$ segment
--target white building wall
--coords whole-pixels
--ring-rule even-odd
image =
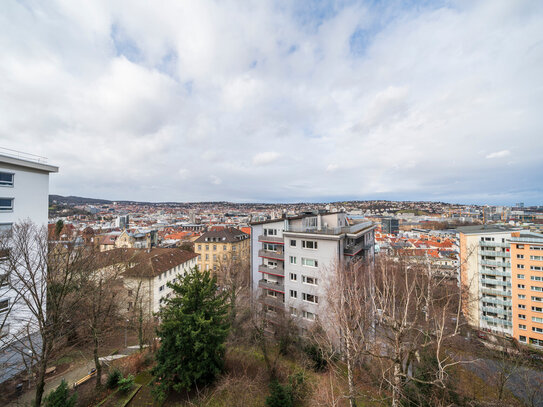
[[[156,313],[159,311],[162,304],[162,300],[173,294],[173,290],[167,286],[167,283],[171,283],[183,276],[192,268],[198,265],[197,257],[194,258],[159,275],[152,279],[152,287],[153,295],[151,300],[152,302],[152,312]]]

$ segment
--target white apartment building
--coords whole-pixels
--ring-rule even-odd
[[[38,225],[46,226],[48,222],[49,174],[58,172],[58,167],[46,164],[44,158],[24,153],[14,152],[10,150],[10,154],[0,154],[0,232],[8,234],[15,222],[29,220]],[[0,267],[0,304],[0,323],[3,327],[0,333],[0,350],[12,340],[14,334],[23,328],[20,321],[25,319],[20,316],[28,311],[22,303],[12,304],[14,294],[9,285],[9,279],[2,267]],[[3,258],[7,253],[0,253],[0,266]]]
[[[460,283],[464,293],[463,302],[463,312],[469,324],[477,328],[505,335],[512,335],[512,290],[510,245],[511,233],[517,230],[506,226],[488,225],[458,227],[460,252]]]
[[[304,321],[303,328],[326,313],[326,287],[333,275],[333,267],[339,262],[365,259],[372,261],[374,257],[374,224],[370,222],[355,223],[349,220],[344,212],[334,213],[308,213],[303,215],[255,223],[251,224],[251,285],[253,296],[258,298],[265,311],[266,318],[272,321],[278,310],[287,312],[300,321]]]

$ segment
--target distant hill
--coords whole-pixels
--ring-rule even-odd
[[[49,204],[52,204],[54,200],[55,202],[70,205],[93,204],[111,204],[113,201],[101,199],[72,196],[65,197],[58,195],[49,195]]]

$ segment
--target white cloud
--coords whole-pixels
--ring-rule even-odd
[[[253,156],[252,160],[252,164],[256,166],[268,165],[276,161],[280,156],[280,154],[276,152],[262,152],[264,153],[259,153]]]
[[[487,155],[486,156],[485,158],[489,159],[502,158],[507,157],[510,155],[510,151],[508,150],[502,150],[500,151],[494,152]]]
[[[48,156],[61,170],[52,176],[51,192],[116,199],[173,200],[251,199],[256,200],[304,200],[336,197],[475,200],[493,196],[538,203],[543,200],[541,174],[543,79],[539,71],[543,61],[543,3],[526,1],[429,3],[413,8],[362,1],[312,13],[298,5],[259,1],[243,5],[203,0],[196,2],[165,1],[161,7],[145,1],[131,1],[129,11],[124,1],[97,1],[75,6],[72,2],[52,0],[41,2],[7,2],[0,15],[0,78],[0,146]],[[505,167],[496,159],[492,168],[480,157],[505,158],[512,141],[523,151],[523,160],[511,160]]]

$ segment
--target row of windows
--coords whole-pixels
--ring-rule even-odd
[[[318,285],[318,278],[302,275],[302,282],[306,284],[313,285]],[[297,274],[295,273],[290,273],[290,280],[293,281],[297,281]]]
[[[532,250],[543,250],[543,246],[529,246],[529,249]],[[517,244],[517,249],[524,249],[524,245],[522,244]],[[516,256],[519,258],[523,258],[524,257],[520,257]]]
[[[213,254],[213,261],[217,261],[220,257],[220,255]],[[210,259],[209,254],[205,254],[205,260],[209,260]],[[227,254],[223,254],[223,260],[227,260],[228,257]],[[238,256],[234,255],[232,256],[233,260],[236,260]],[[201,261],[201,255],[198,255],[198,260]]]
[[[317,319],[317,315],[314,313],[307,311],[302,311],[301,315],[302,317],[303,318],[309,320],[314,321]],[[299,315],[297,308],[293,307],[290,307],[289,311],[291,316],[296,317]]]
[[[314,259],[304,258],[302,256],[301,260],[301,264],[302,266],[313,267],[318,267],[318,260]],[[289,256],[289,263],[295,265],[297,264],[297,257],[295,256]]]
[[[318,296],[312,294],[304,293],[302,291],[302,298],[304,301],[316,304],[318,304]],[[290,297],[293,298],[298,298],[297,295],[298,294],[296,290],[290,290],[289,293]]]
[[[224,251],[228,250],[227,249],[227,245],[225,243],[223,246],[222,244],[223,250]],[[205,250],[208,251],[209,251],[210,245],[205,245]],[[213,249],[211,250],[216,251],[217,249],[217,245],[212,245]],[[198,250],[200,251],[202,250],[202,246],[200,243],[198,246]],[[235,247],[237,246],[232,246],[232,249],[235,250]]]
[[[538,339],[529,337],[529,343],[533,345],[539,346],[543,347],[543,340]],[[525,343],[527,342],[527,340],[526,336],[521,336],[523,335],[519,336],[519,341]]]
[[[537,271],[543,271],[543,266],[535,266],[531,265],[530,268],[530,270]],[[520,269],[525,269],[525,265],[523,264],[517,264],[517,268]],[[537,257],[541,257],[539,256],[534,256]],[[533,255],[532,257],[534,257]]]

